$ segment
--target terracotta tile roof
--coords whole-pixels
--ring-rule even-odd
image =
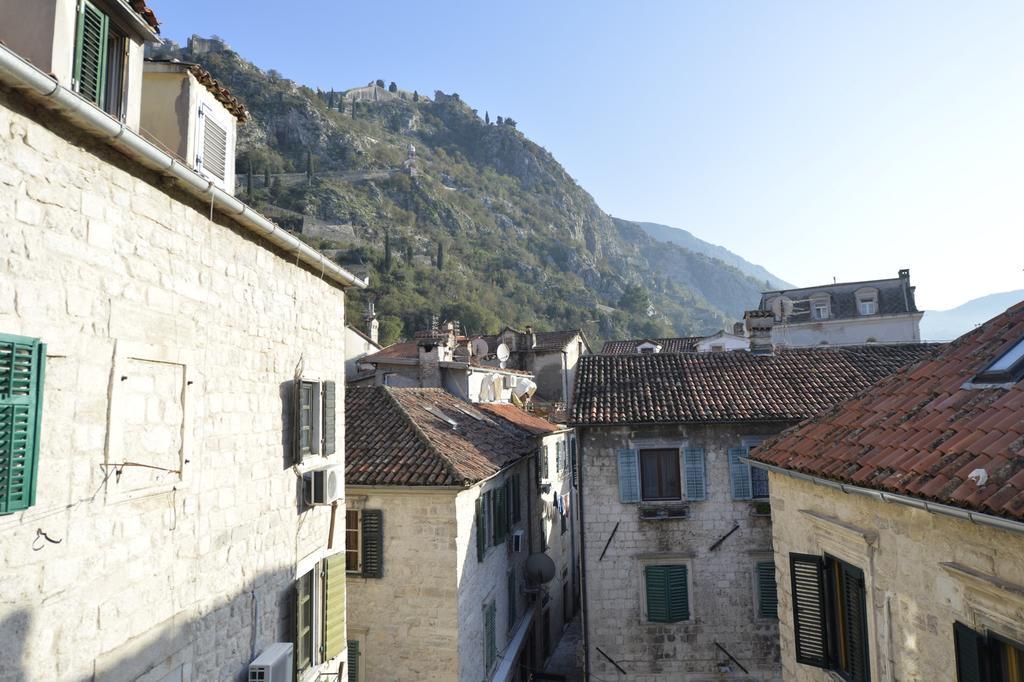
[[[894,345],[818,348],[781,348],[769,357],[746,352],[609,355],[592,355],[581,358],[577,370],[571,424],[596,424],[769,421],[801,421],[853,396],[904,365],[929,356],[940,346],[933,344]]]
[[[369,363],[397,358],[404,359],[415,359],[419,357],[418,352],[418,347],[416,342],[399,342],[386,347],[377,352],[364,357],[360,361]]]
[[[502,418],[536,435],[546,435],[564,429],[565,425],[557,424],[525,411],[521,408],[509,403],[482,403],[475,406],[482,410]]]
[[[871,390],[789,430],[755,450],[751,459],[825,478],[935,501],[1024,521],[1024,380],[1003,387],[965,388],[967,382],[1024,337],[1024,301],[945,347],[933,358],[903,370],[877,384]],[[980,486],[966,477],[977,468],[987,471],[988,483]]]
[[[551,331],[544,332],[540,331],[535,332],[536,340],[536,344],[533,350],[561,350],[573,340],[578,335],[583,336],[582,330],[577,329],[573,330]]]
[[[472,405],[439,388],[396,388],[378,386],[346,390],[345,459],[345,476],[347,485],[455,486],[472,484],[492,475],[536,448],[534,435],[504,420],[496,419],[482,413]]]
[[[238,121],[243,123],[249,119],[250,115],[246,107],[224,86],[203,67],[197,64],[190,64],[189,69],[192,74]]]
[[[637,346],[646,343],[652,343],[662,346],[661,353],[691,353],[696,352],[698,342],[705,337],[697,336],[693,337],[687,337],[652,339],[637,339],[606,341],[601,351],[601,355],[626,355],[637,354]]]
[[[130,4],[133,10],[139,14],[148,25],[152,28],[155,33],[159,34],[159,22],[152,9],[148,7],[145,0],[130,0]]]

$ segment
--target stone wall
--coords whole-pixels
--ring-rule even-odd
[[[360,680],[457,680],[459,670],[456,565],[456,490],[427,488],[421,489],[374,487],[352,487],[347,490],[349,509],[379,509],[383,511],[383,579],[348,576],[348,614],[349,638],[360,642]]]
[[[732,500],[727,448],[741,446],[741,437],[777,433],[782,425],[756,424],[748,426],[726,425],[577,428],[580,439],[585,606],[589,667],[595,677],[642,682],[716,679],[721,666],[731,666],[730,680],[774,680],[780,678],[777,620],[759,618],[755,596],[755,563],[772,559],[770,519],[754,515],[755,503]],[[619,502],[617,450],[642,444],[664,447],[702,447],[705,451],[707,500],[690,502],[690,518],[641,522],[637,505]],[[689,575],[690,621],[670,624],[647,622],[644,613],[643,577],[645,564],[686,561]],[[751,673],[744,677],[716,646],[717,641]],[[627,671],[623,676],[597,651],[598,647]],[[738,528],[713,551],[711,547],[738,524]]]
[[[299,366],[306,376],[344,382],[344,293],[218,216],[211,223],[208,205],[193,202],[153,175],[6,90],[0,90],[0,332],[41,338],[48,346],[36,506],[0,519],[0,679],[241,680],[252,657],[273,641],[291,641],[291,593],[298,562],[324,550],[330,519],[329,508],[302,508],[289,451],[290,382]],[[342,412],[339,408],[337,443],[344,443]],[[165,468],[117,467],[127,461]],[[339,532],[334,548],[345,546]]]
[[[835,678],[823,670],[796,663],[789,553],[835,556],[863,569],[867,593],[870,675],[873,680],[949,680],[955,677],[953,623],[958,620],[978,631],[990,630],[1014,641],[1024,642],[1024,536],[856,494],[847,494],[773,472],[770,477],[779,602],[781,653],[785,680],[829,681]]]
[[[921,342],[919,325],[923,312],[900,315],[868,316],[861,318],[849,318],[834,320],[805,322],[793,324],[780,322],[775,324],[772,330],[772,342],[778,346],[803,347],[820,345],[823,340],[831,345],[865,344],[870,339],[879,344]]]
[[[578,572],[575,565],[578,547],[578,494],[572,486],[569,452],[570,431],[543,437],[542,442],[548,449],[547,470],[542,476],[549,482],[551,492],[541,493],[540,500],[541,508],[540,521],[546,541],[547,553],[555,563],[556,568],[555,577],[547,586],[549,601],[546,607],[550,625],[550,639],[547,644],[549,651],[553,651],[558,642],[565,627],[571,621],[576,608],[575,597]],[[562,529],[562,520],[557,507],[557,498],[568,495],[571,499],[564,533]],[[566,468],[561,472],[556,469],[556,445],[562,442],[566,453]],[[543,633],[538,631],[539,651],[543,651]],[[564,600],[564,595],[568,597],[568,604]]]

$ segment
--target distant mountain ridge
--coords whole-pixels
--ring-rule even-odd
[[[677,244],[698,253],[720,260],[762,283],[769,283],[768,290],[795,288],[792,284],[778,277],[759,265],[752,263],[723,247],[703,240],[684,229],[656,223],[634,221],[643,228],[645,232],[656,240]]]
[[[1008,308],[1024,299],[1024,289],[992,294],[974,299],[954,308],[943,311],[926,311],[920,325],[922,339],[932,341],[948,341],[956,338],[1004,311]]]

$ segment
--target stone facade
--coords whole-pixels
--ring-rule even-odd
[[[780,680],[777,619],[759,617],[755,589],[755,565],[772,559],[770,520],[761,502],[733,499],[727,450],[741,446],[743,438],[772,435],[783,428],[783,424],[755,423],[732,425],[676,425],[632,427],[577,427],[580,447],[583,545],[584,611],[588,667],[593,678],[643,682],[717,679],[723,668],[732,670],[727,679]],[[706,500],[689,502],[688,518],[653,520],[640,520],[640,507],[657,507],[668,503],[624,503],[620,501],[617,453],[620,449],[640,447],[703,448],[706,474]],[[645,615],[644,573],[646,565],[683,563],[688,567],[690,619],[681,623],[649,623]],[[745,677],[715,643],[731,653],[750,673]],[[619,672],[598,648],[626,672]]]
[[[324,553],[330,522],[330,508],[302,506],[290,448],[290,385],[296,373],[344,384],[344,293],[217,214],[211,222],[209,204],[192,201],[155,176],[6,90],[0,92],[0,332],[40,338],[48,345],[36,504],[0,519],[0,679],[240,680],[253,657],[273,641],[292,641],[292,593],[298,566]],[[339,453],[329,459],[341,463],[343,413],[337,412]],[[336,533],[335,550],[344,548],[342,533]]]
[[[829,681],[837,678],[830,672],[796,663],[789,553],[833,556],[861,569],[865,579],[870,671],[872,680],[947,680],[955,678],[954,622],[958,621],[978,631],[990,631],[1017,642],[1024,642],[1024,539],[1022,535],[856,494],[848,494],[774,472],[770,474],[773,532],[779,592],[779,626],[784,679],[799,681]]]

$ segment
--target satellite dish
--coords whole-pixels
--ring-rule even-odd
[[[489,354],[489,347],[485,339],[481,338],[476,338],[471,343],[472,354],[476,356],[483,357]]]
[[[508,346],[502,343],[497,346],[496,353],[498,359],[503,363],[508,360],[510,356],[510,352]]]
[[[556,574],[556,566],[552,559],[545,553],[533,553],[527,558],[526,565],[526,571],[532,582],[540,584],[550,582]]]

